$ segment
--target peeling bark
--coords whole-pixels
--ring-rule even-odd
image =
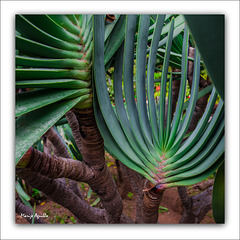
[[[39,173],[35,178],[46,176],[49,182],[52,179],[65,177],[74,180],[88,183],[93,191],[97,193],[106,211],[105,217],[107,223],[119,223],[123,207],[121,198],[117,190],[116,185],[105,163],[105,153],[103,140],[97,127],[92,109],[88,110],[74,110],[78,121],[80,135],[81,135],[83,162],[77,161],[70,159],[50,155],[42,153],[35,149],[30,149],[27,153],[26,157],[22,158],[27,168],[34,172]],[[58,181],[53,180],[54,183],[58,185],[65,185],[61,187],[67,187],[62,180]],[[55,137],[52,141],[55,142],[55,146],[57,145]],[[26,180],[26,175],[22,178]],[[41,190],[38,186],[37,189]]]
[[[120,223],[123,224],[134,224],[135,222],[130,218],[123,214],[122,214],[120,219]]]
[[[84,200],[84,197],[82,193],[79,188],[78,184],[79,183],[74,180],[70,179],[68,179],[68,183],[69,187],[80,199]]]

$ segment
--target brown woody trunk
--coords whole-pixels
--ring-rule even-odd
[[[78,122],[74,113],[71,110],[65,114],[66,117],[68,121],[70,127],[72,131],[73,136],[77,146],[80,152],[82,152],[82,148],[81,135],[79,131],[79,126]]]
[[[17,169],[16,173],[20,177],[24,179],[28,184],[37,189],[41,191],[53,200],[64,207],[68,209],[78,218],[81,223],[106,223],[105,218],[105,211],[101,209],[94,208],[90,206],[84,201],[77,196],[61,179],[55,179],[53,180],[38,173],[32,171],[28,169]]]
[[[29,154],[30,152],[30,158],[27,162],[24,154],[23,158],[19,161],[25,161],[26,165],[26,168],[31,169],[31,170],[49,178],[53,179],[60,178],[64,178],[62,177],[73,179],[73,180],[86,182],[87,181],[94,177],[94,174],[91,168],[90,168],[84,163],[76,160],[59,157],[55,156],[51,156],[45,153],[43,153],[37,150],[32,148],[28,153]]]
[[[151,188],[151,189],[144,192],[143,204],[142,215],[144,224],[145,223],[157,223],[158,221],[158,210],[162,197],[164,191],[159,192],[159,193],[155,191]],[[145,189],[149,189],[150,188],[149,181],[146,181],[145,184]]]
[[[190,197],[187,192],[187,188],[185,187],[178,187],[178,189],[179,195],[183,205],[184,209],[183,215],[179,222],[183,224],[188,223],[200,223],[203,219],[209,210],[211,210],[212,206],[211,207],[212,201],[212,191],[213,187],[211,186],[201,193],[197,195]]]
[[[118,179],[117,184],[121,198],[123,199],[126,198],[128,193],[131,192],[132,192],[131,184],[129,184],[130,178],[129,180],[129,175],[128,175],[126,170],[125,168],[126,166],[121,163],[118,159],[115,159],[116,167],[117,165]]]
[[[126,173],[128,174],[128,178],[134,195],[135,196],[136,210],[136,217],[135,222],[138,223],[143,223],[142,209],[143,203],[144,193],[143,195],[144,180],[139,174],[126,166],[122,164],[125,169]]]
[[[65,145],[64,144],[62,140],[59,136],[54,130],[52,126],[45,134],[44,136],[47,137],[47,140],[50,141],[53,147],[53,153],[57,156],[59,157],[70,158],[70,156]],[[68,179],[68,183],[71,190],[82,199],[84,199],[84,198],[78,186],[78,182],[75,181],[71,179]]]
[[[96,124],[93,111],[92,109],[83,110],[75,109],[72,111],[75,113],[79,126],[79,130],[81,137],[82,151],[83,161],[91,168],[94,173],[94,177],[87,182],[90,186],[93,191],[97,193],[100,198],[103,205],[106,211],[106,219],[107,223],[119,223],[123,207],[121,198],[119,194],[115,183],[107,167],[105,162],[105,158],[104,143]]]
[[[43,152],[49,155],[52,155],[52,144],[51,143],[45,135],[42,136],[43,146]]]

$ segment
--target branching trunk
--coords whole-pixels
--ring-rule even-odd
[[[138,223],[143,223],[142,209],[143,203],[144,193],[143,195],[144,180],[138,173],[129,168],[124,165],[123,165],[129,177],[129,181],[133,192],[135,197],[136,205],[136,217],[135,222]]]
[[[66,117],[68,121],[70,127],[72,131],[73,136],[77,146],[80,152],[82,152],[82,146],[81,135],[79,131],[79,126],[78,122],[74,113],[71,110],[65,114]]]
[[[127,167],[123,164],[117,159],[115,159],[116,167],[117,165],[118,179],[117,184],[119,191],[120,194],[122,198],[123,199],[127,197],[128,192],[132,192],[131,184],[129,184],[130,181],[129,176],[125,168]]]
[[[59,136],[56,131],[55,132],[52,126],[44,135],[51,143],[53,147],[53,154],[57,156],[60,156],[66,158],[70,158],[70,156],[67,150],[67,149]]]
[[[82,193],[79,188],[78,184],[79,183],[74,180],[70,179],[68,179],[68,183],[69,187],[77,196],[83,200],[84,200],[84,197]]]
[[[24,218],[30,223],[32,223],[32,219],[33,218],[29,217],[33,215],[33,210],[29,207],[24,204],[19,200],[16,200],[15,203],[15,209],[16,213],[17,213]],[[39,218],[35,217],[34,220],[34,224],[44,224],[46,223],[40,216]]]
[[[122,212],[123,206],[121,198],[119,194],[115,183],[109,171],[105,162],[105,158],[104,143],[96,124],[93,111],[92,109],[82,110],[74,109],[75,114],[79,125],[79,131],[81,136],[83,161],[91,168],[95,176],[87,181],[93,191],[97,193],[100,198],[103,205],[106,211],[106,219],[107,223],[119,223]],[[69,124],[72,126],[72,123]]]
[[[64,144],[62,140],[53,128],[52,126],[45,134],[45,137],[47,137],[47,140],[50,141],[53,147],[53,153],[57,156],[59,157],[70,158],[70,156],[65,145]],[[82,199],[84,199],[84,198],[78,186],[78,183],[75,181],[71,179],[68,179],[68,183],[71,190]]]
[[[144,192],[143,206],[142,210],[143,222],[146,223],[157,223],[158,221],[158,209],[162,198],[163,192],[164,191],[159,192],[159,193],[155,191],[152,189],[151,189]],[[149,181],[146,181],[145,184],[145,189],[149,189],[150,188]]]
[[[52,155],[52,144],[51,143],[45,135],[42,136],[43,146],[43,152],[49,155]]]
[[[35,175],[34,179],[42,178],[42,183],[47,181],[50,185],[51,181],[55,184],[57,188],[60,186],[65,189],[64,191],[70,190],[73,196],[77,197],[66,185],[62,180],[52,180],[52,179],[65,177],[74,180],[88,183],[93,191],[97,193],[106,211],[105,216],[107,223],[119,223],[123,207],[121,199],[116,187],[116,185],[106,165],[103,139],[100,134],[95,121],[92,109],[88,110],[74,110],[78,121],[80,135],[81,135],[83,162],[78,161],[67,158],[52,156],[42,153],[37,150],[32,148],[25,154],[21,160],[22,165],[31,170],[30,173],[35,172],[40,174]],[[54,148],[57,148],[58,144],[56,136],[51,139],[50,132],[47,132],[48,138],[52,140]],[[23,178],[27,181],[27,177],[31,175],[25,174]],[[42,186],[39,187],[35,186],[34,187],[40,190]],[[56,190],[54,197],[57,198],[57,192]],[[28,181],[32,182],[31,176]],[[60,192],[58,198],[62,197]],[[60,155],[59,149],[56,150]],[[77,201],[81,201],[80,197]],[[46,195],[49,195],[49,191]],[[64,207],[66,204],[64,201]]]
[[[28,184],[37,189],[41,191],[50,198],[57,203],[68,209],[78,218],[81,223],[106,223],[105,218],[105,211],[101,209],[90,207],[86,202],[82,200],[62,181],[58,179],[53,180],[47,177],[43,176],[36,172],[34,172],[28,169],[17,169],[17,175],[25,180]]]
[[[52,179],[61,178],[65,177],[68,178],[78,181],[86,182],[87,181],[88,181],[95,176],[91,168],[87,166],[84,162],[81,162],[76,160],[59,157],[49,155],[32,148],[31,151],[31,156],[26,167],[32,170],[33,171],[37,172]],[[20,161],[20,162],[25,160],[25,156],[23,156],[23,157]]]
[[[197,195],[190,197],[189,196],[187,192],[187,188],[185,187],[178,187],[178,189],[179,195],[183,205],[184,209],[183,215],[179,223],[200,223],[203,219],[209,210],[211,210],[212,198],[212,192],[213,186],[211,186],[201,193]]]

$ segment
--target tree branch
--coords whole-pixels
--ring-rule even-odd
[[[35,149],[31,148],[22,158],[19,163],[24,162],[26,167],[32,170],[33,171],[37,172],[52,179],[65,177],[68,178],[78,181],[86,182],[87,181],[94,177],[94,174],[91,168],[90,168],[83,162],[78,161],[76,160],[59,157],[49,155],[41,152]]]
[[[73,134],[74,139],[78,148],[81,153],[82,151],[82,146],[81,135],[79,131],[79,125],[76,117],[74,113],[71,110],[65,114],[66,118],[67,118],[68,122]]]
[[[197,195],[190,197],[189,196],[187,192],[187,188],[185,187],[178,187],[178,189],[179,195],[183,205],[184,209],[183,215],[179,223],[200,223],[203,219],[209,210],[211,210],[212,206],[211,207],[212,201],[212,192],[213,186],[211,186],[201,193]]]
[[[118,175],[118,179],[117,183],[120,194],[122,198],[123,199],[127,197],[128,192],[131,192],[132,190],[131,185],[129,183],[129,177],[125,169],[125,165],[124,165],[117,159],[115,159],[115,161],[117,168]]]
[[[105,160],[104,142],[96,124],[93,109],[80,110],[78,109],[73,109],[75,115],[78,122],[79,128],[79,132],[81,136],[83,161],[91,168],[94,173],[94,177],[86,181],[94,192],[97,193],[106,211],[106,219],[107,223],[119,223],[122,212],[123,206],[121,198],[119,194],[115,183],[107,167]]]
[[[45,135],[42,136],[43,146],[43,152],[49,155],[52,155],[52,145],[50,141],[49,141]]]
[[[53,147],[53,154],[57,156],[60,156],[66,158],[70,158],[70,156],[68,152],[66,147],[62,141],[62,140],[57,133],[53,128],[52,126],[44,135],[51,143]]]
[[[142,209],[143,203],[144,194],[143,193],[144,181],[142,177],[136,172],[126,166],[122,164],[129,177],[129,181],[131,185],[132,190],[136,198],[136,217],[135,222],[138,223],[143,223]]]
[[[28,184],[37,189],[41,191],[57,203],[68,209],[78,218],[81,223],[106,223],[105,216],[105,211],[101,209],[91,207],[84,201],[79,198],[71,189],[67,187],[65,183],[58,179],[53,180],[47,177],[43,176],[36,172],[34,172],[29,169],[17,169],[16,173],[20,177],[24,179]]]
[[[46,135],[48,141],[50,141],[53,147],[53,153],[57,156],[59,157],[70,158],[70,156],[65,145],[62,140],[53,128],[52,126],[45,134],[45,137]],[[78,183],[72,179],[69,179],[68,181],[70,189],[82,199],[84,199],[84,198],[78,186]]]

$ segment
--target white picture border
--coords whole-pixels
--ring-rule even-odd
[[[239,1],[105,1],[2,1],[1,4],[1,239],[239,239]],[[20,13],[112,13],[124,13],[128,14],[135,13],[143,13],[159,14],[163,13],[196,14],[225,14],[226,48],[225,65],[226,125],[226,223],[222,225],[127,225],[57,225],[46,226],[15,225],[14,192],[14,137],[15,132],[14,119],[14,47],[15,15]]]

